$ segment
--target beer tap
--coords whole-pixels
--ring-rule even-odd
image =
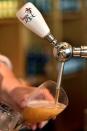
[[[48,40],[50,44],[52,44],[54,48],[53,53],[57,60],[63,62],[67,61],[68,60],[72,57],[78,57],[87,58],[87,46],[76,47],[72,47],[69,43],[65,42],[61,42],[59,43],[56,38],[52,35],[49,28],[44,19],[42,15],[36,7],[30,2],[26,3],[17,13],[17,16],[20,21],[29,29],[36,34],[42,38],[44,38]]]

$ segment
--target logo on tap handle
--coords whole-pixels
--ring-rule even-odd
[[[21,17],[21,20],[25,21],[27,23],[31,21],[32,21],[33,17],[35,17],[35,15],[33,13],[31,8],[25,8],[25,13],[24,17]]]

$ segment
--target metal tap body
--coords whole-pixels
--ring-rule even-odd
[[[69,43],[65,42],[62,42],[58,43],[54,36],[50,33],[46,36],[46,39],[54,46],[53,53],[55,57],[58,61],[64,62],[68,60],[72,57],[75,56],[73,57],[78,57],[87,58],[87,46],[76,47],[72,47]]]

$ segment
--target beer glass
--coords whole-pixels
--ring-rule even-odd
[[[59,95],[58,100],[57,104],[56,102],[55,104],[56,90],[56,86],[57,86],[56,82],[50,80],[48,81],[47,81],[43,83],[38,87],[37,91],[33,92],[30,96],[26,105],[26,106],[22,112],[22,115],[25,120],[30,123],[39,123],[43,121],[45,121],[51,119],[55,117],[59,114],[67,107],[68,103],[68,98],[66,93],[63,88],[60,87]]]
[[[10,108],[10,106],[5,103],[0,103],[0,130],[3,131],[17,131],[23,127],[25,122],[32,124],[39,123],[43,121],[46,121],[55,118],[59,114],[67,107],[68,103],[68,98],[66,93],[63,88],[60,87],[59,95],[58,100],[58,101],[59,102],[55,103],[56,90],[56,86],[57,86],[56,82],[50,80],[43,83],[38,87],[37,86],[36,90],[31,93],[30,94],[28,99],[24,108],[21,112],[17,112]]]

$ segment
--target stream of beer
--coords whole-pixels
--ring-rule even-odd
[[[60,92],[61,84],[62,74],[63,72],[64,62],[59,62],[58,65],[58,75],[57,82],[56,91],[55,102],[57,105],[58,101]]]

